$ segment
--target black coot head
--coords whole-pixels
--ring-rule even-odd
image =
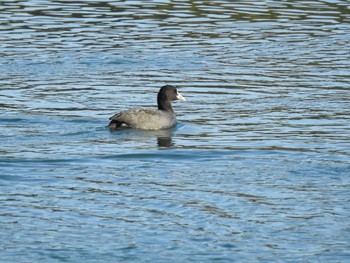
[[[179,94],[176,88],[177,87],[175,87],[171,85],[166,85],[162,87],[161,88],[158,94],[158,99],[173,101],[174,100],[183,100],[184,102],[185,98],[180,94]]]

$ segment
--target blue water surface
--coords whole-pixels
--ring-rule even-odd
[[[0,227],[0,261],[9,262],[348,262],[350,258],[350,114],[349,76],[350,58],[350,16],[347,1],[279,1],[257,2],[207,1],[2,1],[0,7],[0,65]],[[112,131],[107,129],[108,118],[118,111],[133,107],[155,107],[157,91],[164,84],[174,84],[186,98],[187,102],[173,102],[178,121],[172,129],[157,131],[128,130]]]

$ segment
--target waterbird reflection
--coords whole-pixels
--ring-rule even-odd
[[[113,135],[117,135],[117,138],[122,141],[138,141],[142,140],[143,141],[151,139],[156,138],[157,143],[157,147],[162,148],[168,148],[176,146],[172,139],[174,131],[174,127],[169,129],[159,130],[146,130],[128,129],[114,130],[110,130],[110,131]]]

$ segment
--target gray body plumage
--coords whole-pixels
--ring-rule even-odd
[[[129,128],[136,129],[153,130],[166,129],[172,127],[176,121],[176,117],[174,112],[170,112],[156,109],[137,108],[133,109],[126,110],[116,114],[110,118],[111,122],[109,127],[113,129],[120,128]]]

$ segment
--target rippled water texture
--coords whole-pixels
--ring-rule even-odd
[[[17,1],[7,0],[0,3],[0,257],[3,262],[164,262],[349,262],[350,258],[350,42],[350,1],[276,1],[166,1],[45,1],[37,0]],[[147,132],[130,130],[111,132],[106,128],[110,115],[130,107],[155,105],[157,90],[164,84],[175,84],[188,101],[173,103],[179,119],[177,125],[169,130]]]

